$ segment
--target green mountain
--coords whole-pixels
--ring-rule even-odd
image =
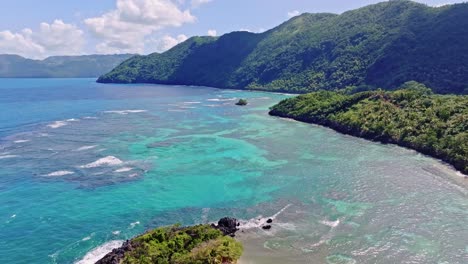
[[[147,56],[139,56],[131,58],[115,69],[99,78],[99,82],[108,83],[146,83],[203,85],[224,88],[244,88],[291,92],[308,92],[322,89],[331,90],[348,87],[359,89],[366,89],[380,87],[395,88],[407,81],[414,80],[433,88],[436,93],[468,94],[468,18],[468,4],[456,4],[436,8],[406,0],[394,0],[369,6],[340,14],[302,14],[269,31],[259,34],[244,32],[235,32],[218,37],[194,37],[162,54],[155,53]]]
[[[270,115],[291,118],[301,121],[318,124],[330,127],[340,132],[386,143],[393,143],[410,148],[443,160],[453,165],[464,173],[468,175],[468,96],[444,95],[433,95],[430,89],[421,84],[414,82],[407,82],[397,91],[368,91],[349,95],[342,92],[320,91],[284,100],[270,109]]]
[[[97,77],[111,70],[134,55],[128,54],[123,54],[121,55],[98,55],[76,56],[59,56],[49,57],[43,60],[37,60],[27,59],[17,55],[0,55],[0,78],[28,78],[32,77],[41,78],[60,78]]]

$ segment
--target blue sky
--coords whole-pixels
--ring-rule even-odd
[[[4,0],[0,12],[0,53],[18,54],[29,58],[42,58],[53,55],[63,55],[129,53],[142,53],[161,52],[193,35],[218,35],[237,30],[246,30],[254,32],[260,32],[278,25],[292,16],[305,12],[327,12],[338,13],[379,2],[371,0],[355,0],[351,1],[337,0],[176,0],[82,0],[76,1],[66,0],[18,0],[10,1]],[[419,2],[434,6],[464,1],[430,0],[420,0]]]

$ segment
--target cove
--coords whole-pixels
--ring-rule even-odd
[[[279,119],[268,115],[268,108],[288,96],[279,94],[196,87],[149,85],[110,85],[96,84],[93,79],[0,79],[0,118],[0,261],[7,263],[92,263],[92,255],[148,229],[179,222],[185,225],[215,221],[227,215],[241,219],[244,232],[239,237],[246,249],[241,263],[464,263],[468,254],[466,246],[468,210],[468,194],[463,178],[443,163],[410,150],[391,145],[383,145],[340,134],[323,127]],[[272,230],[267,231],[257,227],[267,218],[276,215]],[[234,106],[239,98],[247,98],[249,104],[244,107]]]

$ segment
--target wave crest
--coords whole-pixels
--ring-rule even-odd
[[[113,250],[113,249],[118,248],[122,246],[124,242],[123,240],[114,240],[106,243],[93,249],[89,252],[80,260],[74,263],[77,264],[93,264],[104,257],[107,254]]]

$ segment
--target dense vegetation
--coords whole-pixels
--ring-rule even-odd
[[[273,29],[260,34],[245,32],[236,32],[217,37],[194,37],[164,53],[133,57],[109,73],[100,78],[98,82],[145,83],[204,85],[225,88],[244,88],[294,92],[300,93],[321,90],[332,90],[350,87],[356,89],[374,89],[380,87],[393,89],[410,80],[415,80],[428,86],[438,93],[468,94],[468,10],[468,4],[456,4],[436,8],[405,0],[392,0],[336,15],[332,14],[303,14]]]
[[[181,228],[176,226],[170,227],[157,228],[131,240],[126,246],[127,249],[122,259],[116,262],[126,264],[150,264],[154,263],[165,264],[222,264],[236,263],[243,251],[242,245],[229,236],[225,236],[222,232],[209,225],[199,225],[197,226]],[[114,263],[116,259],[102,259],[101,263]]]
[[[50,57],[43,60],[36,60],[28,59],[15,55],[0,55],[0,77],[5,78],[74,78],[97,77],[111,70],[133,55],[127,54],[123,54],[121,55],[99,55],[77,56],[60,56]]]
[[[440,95],[435,95],[423,85],[415,82],[408,82],[403,85],[401,90],[391,92],[379,90],[349,94],[344,91],[339,92],[321,91],[303,95],[285,100],[271,108],[270,115],[291,118],[301,121],[325,125],[342,132],[386,143],[395,143],[441,159],[453,165],[464,173],[468,175],[468,96]]]

